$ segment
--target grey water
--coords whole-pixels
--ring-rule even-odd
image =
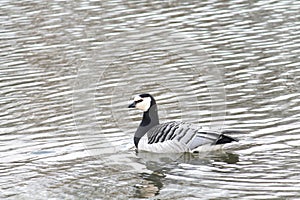
[[[0,199],[300,199],[300,145],[300,92],[300,2],[291,0],[275,1],[271,0],[257,1],[234,0],[180,1],[175,0],[161,1],[125,1],[121,0],[107,1],[35,1],[31,0],[17,1],[0,0],[0,178]],[[127,108],[134,95],[145,92],[153,94],[157,100],[161,121],[183,121],[215,129],[236,130],[229,135],[239,139],[240,143],[228,147],[221,151],[211,151],[194,154],[159,155],[145,152],[135,153],[132,136],[141,118],[141,113]]]

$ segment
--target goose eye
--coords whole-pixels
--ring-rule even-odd
[[[136,104],[142,102],[144,100],[142,99],[135,101]]]

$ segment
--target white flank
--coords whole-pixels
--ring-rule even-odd
[[[145,151],[157,153],[177,153],[188,152],[190,151],[188,147],[185,145],[181,143],[176,140],[168,140],[164,142],[161,142],[152,144],[148,144],[148,139],[145,137],[143,137],[139,142],[138,146],[138,150],[143,151]]]

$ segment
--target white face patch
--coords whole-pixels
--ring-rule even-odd
[[[136,106],[135,106],[136,108],[141,110],[145,112],[146,111],[150,108],[151,103],[151,99],[150,97],[146,97],[142,98],[140,96],[136,96],[134,99],[135,103],[136,101]]]

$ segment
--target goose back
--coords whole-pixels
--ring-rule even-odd
[[[172,121],[174,122],[169,122],[157,125],[150,129],[147,133],[147,137],[143,137],[139,145],[139,149],[144,150],[148,150],[162,152],[173,152],[192,151],[198,147],[204,145],[224,144],[235,140],[216,131],[202,129],[193,125],[186,123],[178,122]]]

